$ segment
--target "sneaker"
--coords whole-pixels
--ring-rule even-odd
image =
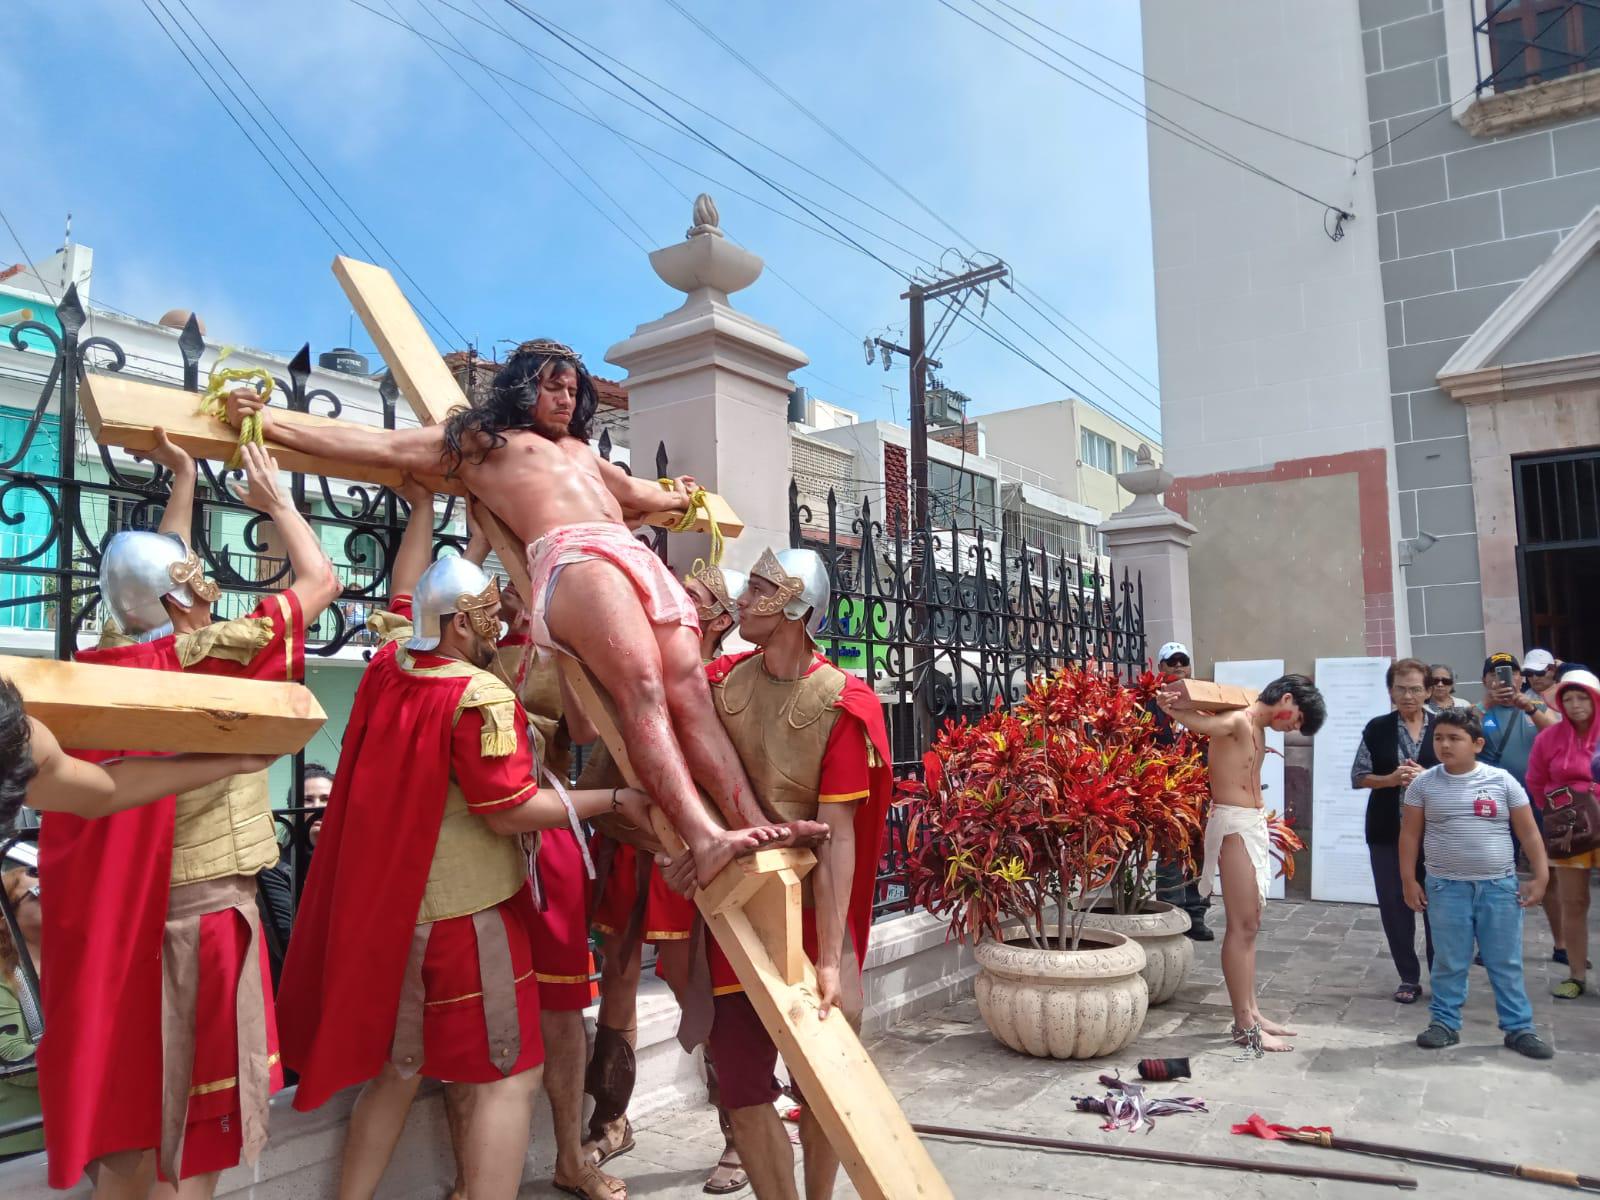
[[[1556,998],[1567,1000],[1575,1000],[1584,994],[1586,990],[1585,982],[1570,978],[1556,985],[1552,990],[1551,994]]]
[[[1186,932],[1186,936],[1197,942],[1210,942],[1215,940],[1215,933],[1203,921],[1192,918],[1190,927]]]
[[[1434,1021],[1416,1039],[1416,1044],[1423,1049],[1438,1049],[1456,1045],[1460,1039],[1458,1032]]]
[[[1545,1060],[1553,1058],[1555,1053],[1552,1047],[1538,1036],[1534,1030],[1529,1029],[1505,1034],[1504,1045],[1531,1059]]]

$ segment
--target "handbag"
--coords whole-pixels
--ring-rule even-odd
[[[1600,800],[1592,785],[1554,789],[1545,795],[1543,838],[1550,859],[1566,859],[1600,849]]]

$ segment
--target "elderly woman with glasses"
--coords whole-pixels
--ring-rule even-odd
[[[1472,707],[1470,702],[1460,698],[1454,694],[1455,680],[1453,669],[1447,666],[1436,664],[1429,668],[1428,687],[1428,697],[1424,706],[1428,713],[1436,715],[1440,712],[1453,707],[1466,708]]]

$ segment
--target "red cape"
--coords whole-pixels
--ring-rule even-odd
[[[380,650],[363,675],[349,717],[334,785],[282,973],[277,1012],[283,1063],[301,1075],[293,1106],[301,1111],[319,1107],[337,1091],[375,1077],[389,1058],[405,966],[436,845],[449,785],[452,717],[471,676],[421,676],[401,670],[393,643]]]
[[[91,1160],[110,1152],[156,1146],[160,1139],[161,1079],[161,952],[169,892],[176,800],[171,797],[92,821],[62,813],[46,814],[40,826],[40,874],[52,897],[42,910],[42,939],[50,948],[50,967],[40,978],[47,1035],[38,1049],[40,1098],[45,1120],[49,1182],[54,1189],[74,1186]],[[154,642],[79,651],[77,661],[180,671],[172,636]],[[115,752],[73,752],[76,757],[95,762],[120,756]]]
[[[869,767],[869,795],[858,807],[854,817],[856,859],[848,921],[854,947],[863,970],[872,921],[879,863],[886,834],[887,812],[893,789],[892,761],[882,707],[874,692],[863,680],[840,667],[847,681],[834,707],[860,721],[870,747],[876,752],[877,764]],[[762,651],[756,650],[721,656],[706,666],[707,678],[714,683],[726,677],[735,665]],[[830,661],[818,654],[819,662]]]

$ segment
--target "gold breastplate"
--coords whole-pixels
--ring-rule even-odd
[[[470,914],[493,907],[516,893],[527,879],[527,863],[518,838],[495,834],[484,820],[467,809],[463,794],[452,776],[436,846],[417,923],[426,923]]]
[[[816,820],[822,760],[839,712],[835,705],[848,680],[843,672],[827,663],[800,680],[776,680],[767,674],[759,653],[737,664],[722,681],[711,686],[718,713],[761,801],[784,820]]]
[[[279,855],[271,811],[266,770],[227,778],[177,796],[170,884],[177,886],[236,875],[253,875],[277,862]]]

